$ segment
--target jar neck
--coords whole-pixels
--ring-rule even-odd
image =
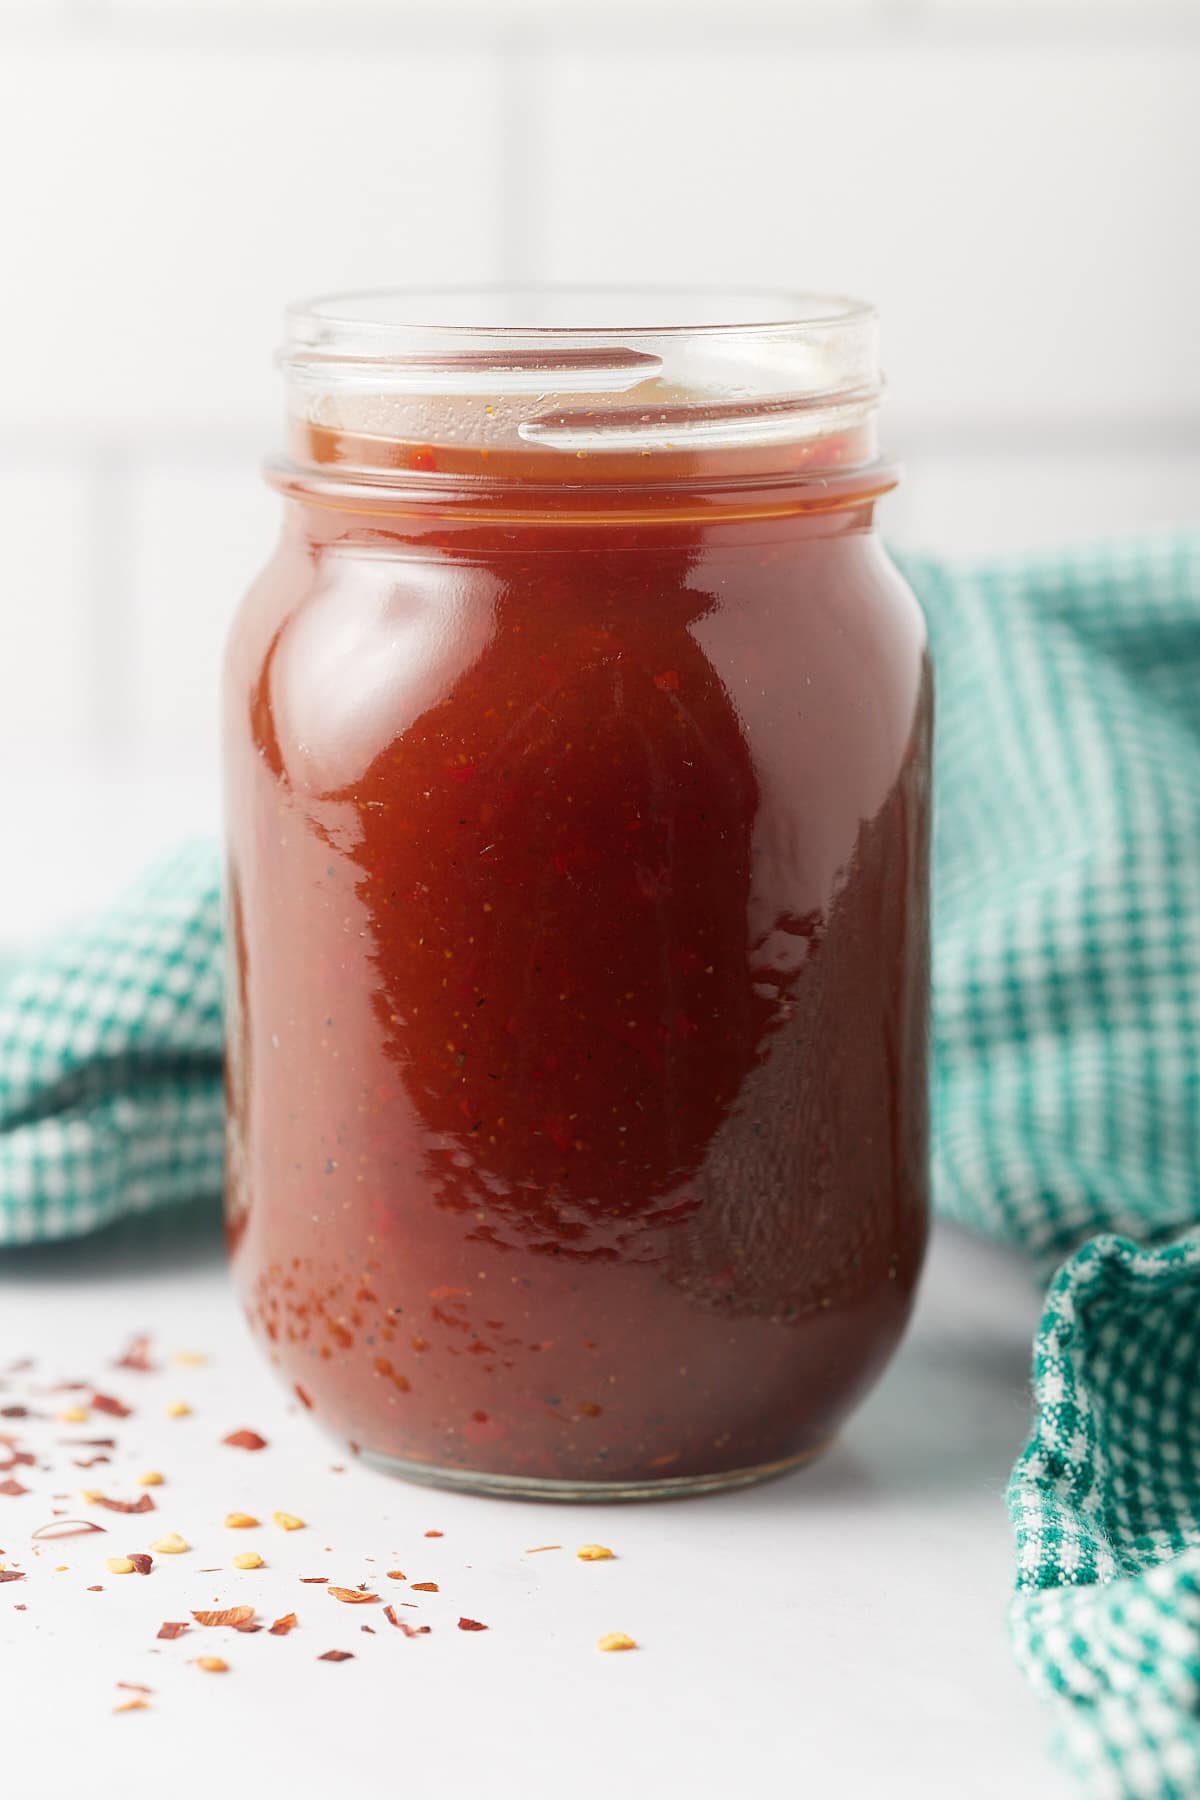
[[[295,484],[288,488],[283,540],[304,559],[357,554],[449,558],[495,566],[529,557],[676,552],[686,558],[785,559],[821,543],[877,543],[875,497],[847,494],[818,508],[781,503],[703,511],[661,508],[654,511],[623,508],[521,513],[482,503],[456,512],[332,488],[322,493]]]

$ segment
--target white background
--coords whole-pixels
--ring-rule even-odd
[[[339,285],[554,278],[784,285],[856,291],[880,303],[891,392],[884,433],[908,474],[886,517],[893,541],[949,551],[1023,545],[1195,519],[1200,511],[1200,268],[1194,214],[1200,155],[1200,8],[1151,0],[492,0],[0,0],[0,757],[12,830],[5,916],[24,931],[107,885],[136,849],[215,823],[215,678],[228,615],[271,544],[278,509],[257,468],[276,441],[282,394],[270,364],[286,300]],[[45,880],[73,855],[73,883]]]

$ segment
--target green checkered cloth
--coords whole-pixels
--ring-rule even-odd
[[[934,1181],[942,1213],[1027,1251],[1050,1288],[1034,1354],[1035,1426],[1009,1488],[1019,1562],[1012,1625],[1018,1656],[1035,1685],[1054,1701],[1062,1747],[1094,1795],[1168,1800],[1200,1795],[1200,1310],[1200,536],[1172,536],[1065,555],[952,565],[913,559],[906,565],[928,613],[939,677],[935,950]],[[94,927],[60,941],[0,989],[0,1245],[77,1235],[125,1211],[220,1190],[218,856],[206,845],[173,859]]]
[[[173,1201],[220,1195],[222,1172],[222,988],[219,868],[212,845],[189,846],[155,869],[101,918],[63,936],[0,982],[0,1248],[78,1236],[125,1215]]]
[[[1112,545],[1092,552],[966,567],[908,565],[929,616],[939,679],[935,957],[934,1182],[941,1212],[1029,1251],[1050,1285],[1034,1352],[1035,1428],[1008,1488],[1019,1562],[1011,1625],[1018,1657],[1037,1688],[1054,1699],[1061,1746],[1094,1795],[1189,1800],[1200,1794],[1200,535]]]

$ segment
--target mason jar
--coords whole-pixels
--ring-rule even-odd
[[[245,1312],[271,1360],[305,1406],[367,1461],[417,1481],[483,1491],[570,1499],[647,1496],[737,1486],[817,1456],[891,1355],[910,1310],[926,1237],[930,679],[921,612],[876,535],[875,505],[895,479],[877,451],[877,319],[869,305],[825,296],[537,291],[345,294],[291,310],[282,360],[288,383],[287,447],[268,472],[285,503],[282,539],[232,629],[223,684],[228,872],[228,1236]]]

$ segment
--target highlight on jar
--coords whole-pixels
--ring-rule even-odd
[[[285,514],[277,552],[244,601],[227,646],[223,698],[227,867],[227,1230],[246,1317],[278,1372],[322,1424],[372,1464],[418,1482],[492,1493],[568,1499],[645,1497],[738,1487],[817,1458],[884,1366],[906,1325],[926,1243],[930,675],[922,613],[876,534],[875,504],[896,482],[877,445],[877,316],[865,303],[814,295],[480,290],[342,295],[291,310],[281,359],[288,389],[285,449],[268,467]]]

